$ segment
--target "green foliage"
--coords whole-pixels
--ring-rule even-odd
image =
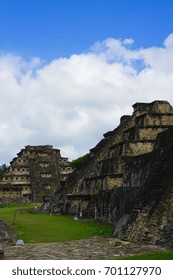
[[[73,168],[80,169],[83,164],[84,164],[85,160],[87,160],[89,157],[89,153],[85,154],[85,155],[78,158],[72,161],[71,164]]]
[[[2,164],[1,166],[0,164],[0,175],[1,177],[7,168],[7,165],[6,164]]]
[[[39,214],[33,214],[26,212],[34,206],[25,206],[0,208],[0,219],[4,220],[11,225],[16,231],[19,239],[23,239],[25,243],[29,243],[64,242],[73,240],[77,240],[89,237],[93,235],[98,233],[99,229],[102,228],[105,234],[105,235],[109,235],[113,228],[109,225],[97,223],[93,221],[80,220],[76,221],[71,217],[55,215]]]

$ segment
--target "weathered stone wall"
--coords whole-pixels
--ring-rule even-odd
[[[4,205],[5,204],[12,204],[25,203],[29,202],[25,199],[25,197],[21,195],[21,191],[17,191],[13,189],[14,190],[10,189],[6,190],[2,189],[2,188],[1,186],[0,193],[0,207]]]
[[[146,114],[139,115],[136,119],[136,125],[143,126],[147,126],[145,127],[152,126],[157,126],[172,125],[173,119],[172,113],[154,113],[148,114],[150,113],[144,113]]]
[[[131,209],[127,210],[124,206],[129,205],[129,198],[124,195],[122,196],[121,207],[121,213],[117,220],[118,214],[114,215],[115,233],[121,238],[128,240],[140,241],[144,242],[160,244],[169,246],[173,246],[173,175],[172,171],[173,163],[173,129],[170,128],[166,131],[159,134],[154,151],[150,154],[129,159],[126,164],[125,175],[122,189],[126,192],[130,191],[132,196],[135,194]],[[118,223],[125,218],[125,223],[118,226]],[[117,208],[117,203],[115,203],[115,211]]]
[[[125,143],[124,146],[124,151],[123,155],[126,156],[130,156],[143,154],[151,152],[153,149],[154,141],[152,140],[137,140],[135,141],[130,141]]]

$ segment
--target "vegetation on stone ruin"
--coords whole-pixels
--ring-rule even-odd
[[[79,169],[81,168],[85,161],[86,160],[89,158],[89,153],[85,154],[85,155],[80,157],[76,159],[71,162],[71,166],[74,168]]]
[[[73,240],[77,240],[89,237],[93,235],[98,234],[100,229],[104,232],[104,235],[111,235],[112,229],[111,225],[97,223],[93,221],[77,220],[79,221],[74,220],[73,218],[68,216],[41,214],[34,214],[27,212],[33,208],[33,204],[32,206],[17,205],[19,206],[12,206],[8,207],[0,208],[0,218],[13,227],[16,231],[18,239],[23,239],[25,243],[43,243],[60,242],[64,242]]]

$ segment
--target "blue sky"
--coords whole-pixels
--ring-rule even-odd
[[[172,32],[173,14],[173,1],[171,0],[91,0],[0,0],[0,9],[1,13],[0,20],[0,53],[10,52],[27,57],[39,56],[43,59],[48,60],[63,56],[69,56],[74,53],[78,53],[85,52],[94,42],[103,40],[109,37],[120,38],[125,38],[129,37],[134,39],[136,47],[160,46],[167,35]]]
[[[52,145],[57,148],[61,149],[61,155],[73,159],[86,153],[95,146],[105,132],[113,129],[117,126],[122,115],[132,113],[132,105],[136,102],[151,102],[156,99],[167,100],[173,105],[173,15],[173,1],[164,0],[118,0],[32,0],[0,0],[0,143],[0,163],[9,163],[16,154],[26,145]]]

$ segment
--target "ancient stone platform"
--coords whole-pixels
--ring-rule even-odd
[[[10,260],[76,260],[78,259],[83,260],[114,259],[118,259],[125,256],[135,254],[142,254],[163,251],[167,250],[165,248],[158,246],[135,244],[128,242],[124,242],[114,238],[107,238],[100,236],[95,236],[87,239],[69,242],[61,243],[32,244],[27,244],[20,246],[14,246],[4,245],[5,259]]]

